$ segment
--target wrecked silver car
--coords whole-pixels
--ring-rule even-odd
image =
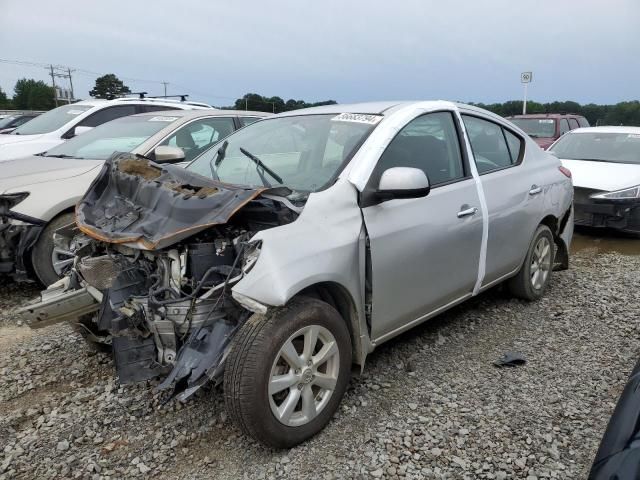
[[[439,101],[326,106],[279,115],[239,130],[197,158],[187,169],[154,164],[147,158],[124,153],[109,159],[76,209],[76,225],[58,231],[55,237],[77,253],[70,274],[43,292],[41,301],[23,310],[32,328],[70,320],[92,341],[111,345],[120,383],[161,377],[160,387],[183,402],[206,383],[222,384],[229,414],[243,431],[271,447],[291,447],[324,428],[340,403],[354,364],[363,368],[366,356],[379,344],[496,284],[505,282],[513,294],[530,301],[541,297],[547,287],[554,267],[567,267],[572,230],[572,187],[569,173],[556,158],[540,150],[522,131],[500,117],[474,107]]]

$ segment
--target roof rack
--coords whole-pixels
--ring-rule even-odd
[[[186,98],[188,95],[160,96],[147,97],[143,96],[148,92],[136,92],[137,98],[133,97],[117,97],[112,100],[125,101],[133,101],[140,102],[140,101],[153,103],[157,102],[170,103],[180,104],[184,104],[192,106],[197,106],[209,108],[213,108],[211,105],[203,102],[187,101]],[[168,97],[177,97],[184,98],[184,100],[178,100]]]

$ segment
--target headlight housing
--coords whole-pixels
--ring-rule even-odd
[[[589,197],[596,200],[625,201],[624,202],[640,200],[640,185],[636,186],[611,192],[601,193],[597,194],[593,194]]]
[[[3,215],[7,213],[13,208],[28,197],[31,194],[28,192],[19,192],[15,193],[4,194],[0,195],[0,215]]]

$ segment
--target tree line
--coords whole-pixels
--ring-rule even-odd
[[[541,103],[533,101],[527,101],[527,113],[572,113],[584,116],[592,126],[603,125],[617,125],[640,126],[640,101],[635,100],[609,105],[600,105],[592,103],[582,105],[573,101],[557,101],[546,103]],[[517,115],[522,113],[523,101],[519,100],[513,100],[502,103],[494,103],[490,104],[478,103],[472,104],[503,116]]]
[[[591,125],[625,125],[640,126],[640,101],[634,100],[610,105],[602,105],[591,103],[583,105],[573,101],[558,101],[543,103],[532,101],[527,101],[527,113],[573,113],[582,115],[587,118]],[[0,88],[0,109],[37,110],[48,110],[55,107],[54,89],[43,81],[23,78],[16,82],[12,99]],[[248,93],[234,101],[233,105],[219,107],[225,109],[248,110],[278,113],[316,106],[336,104],[336,100],[329,100],[314,102],[292,99],[285,100],[278,96],[265,96],[255,93]],[[96,79],[95,86],[88,94],[95,98],[114,98],[130,93],[130,89],[115,74],[108,74]],[[512,100],[502,103],[472,103],[502,116],[516,115],[522,113],[522,100]]]

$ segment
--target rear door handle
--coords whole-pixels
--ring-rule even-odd
[[[457,218],[462,218],[467,216],[471,216],[476,214],[478,210],[477,207],[470,207],[466,204],[461,207],[462,208],[457,214]]]
[[[529,190],[529,195],[536,195],[542,192],[542,187],[540,187],[534,184],[533,186],[532,184],[530,191]]]

